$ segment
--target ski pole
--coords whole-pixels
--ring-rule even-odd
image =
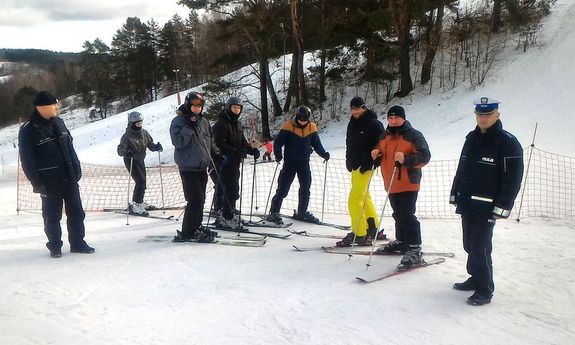
[[[324,160],[325,165],[324,174],[324,180],[323,191],[322,204],[321,219],[322,223],[324,219],[324,215],[325,197],[327,181],[328,164],[328,160]]]
[[[254,164],[252,180],[251,200],[250,211],[249,221],[251,224],[252,220],[253,209],[254,197],[255,186],[256,168],[256,160],[254,157]]]
[[[126,217],[127,215],[126,221],[127,221],[126,225],[129,225],[129,221],[130,205],[130,187],[132,175],[133,163],[133,157],[134,156],[130,157],[130,166],[128,178],[127,199],[127,208]]]
[[[158,151],[159,170],[160,180],[161,193],[162,205],[163,214],[165,214],[165,208],[164,195],[163,184],[162,171],[162,167],[160,151]]]
[[[267,199],[266,202],[265,211],[264,209],[264,214],[267,212],[268,208],[269,200],[271,196],[271,193],[275,179],[279,165],[280,165],[279,161],[276,165],[270,186]]]
[[[371,265],[371,261],[375,247],[375,243],[377,238],[377,233],[381,224],[389,197],[390,192],[393,185],[394,179],[398,168],[401,169],[401,165],[397,161],[396,163],[393,170],[390,182],[387,189],[387,193],[380,216],[379,222],[376,227],[376,235],[373,241],[369,257],[368,262],[366,265],[366,270],[368,270]]]
[[[242,201],[243,201],[243,186],[244,166],[244,158],[242,158],[241,161],[240,181],[240,185],[239,206],[239,220],[241,226]],[[230,205],[230,209],[231,207],[231,203],[229,203],[229,199],[228,202]]]

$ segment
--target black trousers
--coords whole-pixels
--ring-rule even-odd
[[[135,160],[134,158],[132,165],[132,171],[131,176],[135,183],[132,200],[137,203],[143,203],[146,187],[146,172],[145,165],[143,160]],[[130,165],[132,158],[124,157],[124,163],[129,172],[130,170]]]
[[[421,235],[420,224],[415,215],[418,192],[403,192],[397,193],[389,194],[389,200],[393,211],[392,215],[395,221],[396,239],[408,245],[421,245]]]
[[[220,175],[221,183],[216,183],[216,196],[220,198],[220,202],[222,206],[224,218],[229,219],[233,218],[233,212],[236,208],[236,203],[239,198],[239,194],[240,162],[236,163],[231,163],[223,167],[220,171]]]
[[[180,174],[182,181],[184,195],[187,203],[182,224],[182,233],[184,237],[190,236],[196,232],[201,226],[203,218],[203,209],[205,201],[205,197],[208,175],[206,171],[195,172],[187,171],[180,171]]]
[[[480,219],[462,216],[463,240],[464,250],[468,253],[467,266],[467,271],[472,278],[477,287],[476,292],[490,298],[494,291],[492,256],[492,243],[493,229],[495,225],[495,220],[491,218],[486,218]]]
[[[275,194],[272,200],[270,213],[279,213],[283,200],[288,195],[292,182],[297,174],[300,186],[298,194],[298,213],[306,212],[309,204],[310,194],[310,190],[312,179],[309,161],[285,161],[278,178],[278,186]]]
[[[44,230],[48,239],[47,248],[52,249],[61,248],[63,243],[61,239],[62,233],[60,222],[62,218],[62,208],[64,204],[67,220],[68,239],[71,248],[80,248],[86,245],[84,240],[85,232],[84,220],[85,216],[80,196],[78,184],[76,182],[53,186],[47,186],[48,191],[45,197],[42,197],[42,213],[44,221]]]
[[[221,188],[218,188],[219,184],[220,184],[219,179],[219,172],[214,169],[209,170],[209,176],[212,181],[214,185],[213,206],[214,211],[215,210],[221,210],[223,207],[223,192]]]

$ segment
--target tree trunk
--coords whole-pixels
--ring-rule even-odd
[[[502,0],[494,0],[492,15],[491,30],[492,33],[498,33],[502,25],[501,16],[501,14]]]
[[[268,92],[270,97],[272,101],[273,111],[273,116],[276,117],[281,116],[282,112],[281,106],[278,99],[273,83],[269,69],[269,65],[265,66],[266,73],[266,77]]]
[[[298,93],[299,103],[302,104],[307,104],[307,93],[305,83],[305,77],[303,64],[304,54],[303,38],[301,24],[301,20],[298,9],[298,0],[290,0],[292,27],[295,45],[294,46],[294,50],[298,51],[296,64],[297,70]]]
[[[263,137],[270,137],[269,120],[268,106],[267,93],[267,72],[268,60],[266,56],[261,56],[260,59],[259,70],[260,88],[261,110],[262,132]]]
[[[394,25],[398,40],[399,48],[399,61],[400,83],[400,88],[395,95],[401,97],[407,96],[413,89],[413,85],[410,73],[410,66],[409,45],[410,41],[409,36],[411,24],[411,19],[408,10],[408,3],[402,0],[391,0],[389,4],[390,10],[394,17],[393,19]]]
[[[421,84],[426,84],[431,78],[431,73],[433,62],[440,44],[441,38],[442,27],[444,12],[444,6],[440,5],[437,10],[437,16],[434,22],[433,17],[433,11],[431,11],[430,17],[430,21],[429,25],[427,29],[428,31],[426,35],[428,39],[426,46],[426,55],[423,64],[422,69],[421,80]]]
[[[299,99],[299,95],[296,91],[297,87],[297,68],[296,66],[297,54],[295,50],[292,53],[292,61],[290,69],[289,82],[288,90],[283,110],[284,114],[290,111],[292,98],[296,95],[296,103],[300,103]]]

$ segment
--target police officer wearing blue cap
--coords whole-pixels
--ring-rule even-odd
[[[450,203],[456,206],[456,212],[462,216],[463,246],[468,255],[467,270],[470,276],[465,282],[453,284],[454,289],[462,291],[475,291],[467,300],[469,304],[478,306],[490,303],[494,292],[493,271],[491,254],[492,250],[492,237],[496,219],[508,218],[521,185],[523,173],[523,150],[516,137],[504,130],[500,119],[499,106],[500,102],[489,97],[482,97],[474,102],[477,127],[467,135],[462,151],[450,195]]]

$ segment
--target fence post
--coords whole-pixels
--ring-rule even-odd
[[[525,175],[523,182],[523,186],[521,195],[519,208],[517,217],[516,221],[519,222],[520,220],[520,215],[522,207],[524,196],[527,181],[529,170],[532,155],[533,151],[535,145],[534,144],[536,136],[537,131],[538,123],[536,123],[534,132],[532,142],[530,146],[530,151],[526,170]]]

